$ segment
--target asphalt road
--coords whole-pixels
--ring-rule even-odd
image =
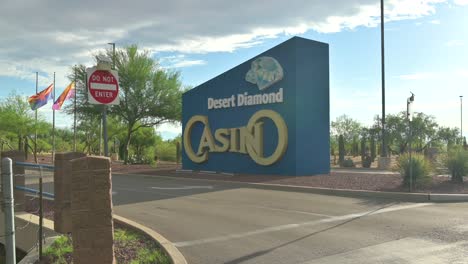
[[[242,184],[214,181],[123,175],[113,175],[113,197],[115,213],[143,224],[156,230],[175,244],[187,259],[189,263],[196,264],[227,263],[302,264],[322,263],[326,264],[345,263],[373,264],[378,263],[468,263],[468,203],[404,203],[380,199],[350,198],[301,193],[254,189]]]

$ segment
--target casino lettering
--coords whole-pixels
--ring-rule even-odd
[[[283,156],[287,148],[288,142],[288,133],[286,124],[282,117],[277,112],[270,110],[261,110],[252,115],[246,126],[234,128],[221,128],[216,130],[213,135],[210,128],[209,121],[207,116],[197,115],[193,116],[186,124],[183,136],[184,142],[184,148],[187,155],[194,163],[202,163],[208,160],[208,152],[232,152],[236,153],[247,154],[259,165],[267,166],[275,163]],[[278,136],[278,140],[275,151],[269,156],[265,157],[264,154],[263,138],[264,134],[263,121],[261,121],[266,118],[271,119],[276,127]],[[193,128],[196,123],[202,123],[204,126],[203,131],[197,151],[194,151],[191,140],[191,133]]]

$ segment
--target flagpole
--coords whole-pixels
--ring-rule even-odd
[[[35,129],[34,146],[34,155],[35,163],[38,163],[37,156],[37,121],[38,117],[37,112],[37,108],[35,111]],[[38,72],[36,72],[36,95],[38,92]]]
[[[76,74],[77,67],[75,64],[74,73],[74,82],[75,86],[74,89],[74,138],[73,151],[76,152],[76,111],[77,95]]]
[[[54,162],[55,156],[55,109],[53,109],[53,121],[52,138],[52,159]],[[55,73],[54,71],[53,88],[53,99],[55,102],[55,89],[56,91],[55,82]]]

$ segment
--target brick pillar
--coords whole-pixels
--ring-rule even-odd
[[[15,162],[25,162],[25,156],[24,152],[15,150],[7,151],[1,153],[1,157],[2,159],[6,157],[11,158],[13,162],[13,178],[14,186],[18,185],[21,186],[25,186],[25,176],[16,176],[20,174],[23,175],[25,174],[25,170],[23,166],[15,166]],[[25,192],[14,189],[14,197],[15,211],[25,211],[25,203],[26,201],[25,196]]]
[[[55,168],[54,173],[54,193],[55,197],[54,208],[54,230],[57,232],[66,234],[72,232],[71,205],[71,187],[72,183],[71,160],[87,156],[83,153],[77,152],[68,152],[66,153],[56,153],[54,164]]]
[[[72,228],[73,248],[73,256],[75,264],[87,264],[91,263],[110,264],[115,262],[113,247],[113,227],[111,189],[111,180],[110,159],[103,157],[83,157],[71,161],[72,174],[71,201]]]

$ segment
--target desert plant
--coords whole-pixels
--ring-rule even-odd
[[[345,150],[345,146],[344,139],[343,135],[340,135],[339,138],[339,164],[342,164],[344,162]]]
[[[362,167],[365,168],[370,168],[371,166],[372,161],[371,156],[370,156],[367,154],[366,153],[363,157],[362,162]]]
[[[413,153],[412,156],[411,163],[408,154],[404,154],[400,156],[397,162],[397,168],[400,173],[403,177],[403,186],[409,186],[410,180],[410,165],[412,169],[412,179],[414,187],[419,187],[427,185],[431,183],[432,178],[430,174],[432,170],[432,165],[429,160],[424,157],[424,155]]]
[[[352,159],[349,158],[345,160],[341,163],[341,167],[355,167],[355,165]]]
[[[463,176],[464,176],[468,175],[468,151],[464,150],[461,148],[457,148],[450,150],[447,155],[447,157],[445,161],[445,165],[450,172],[452,181],[457,182],[463,182]]]
[[[374,137],[371,137],[370,142],[371,161],[374,162],[375,160],[377,151]]]
[[[361,155],[361,159],[363,162],[365,155],[366,157],[366,140],[363,136],[361,139],[360,153]]]

